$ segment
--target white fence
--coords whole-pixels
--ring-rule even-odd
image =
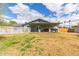
[[[7,34],[18,33],[25,32],[27,30],[23,27],[9,27],[5,26],[7,27],[0,27],[0,34]]]

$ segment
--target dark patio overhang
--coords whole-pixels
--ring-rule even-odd
[[[52,26],[53,27],[59,25],[61,23],[27,23],[28,26],[34,26],[38,25],[43,26]]]
[[[26,25],[31,26],[33,26],[37,25],[38,27],[38,25],[43,26],[52,26],[52,27],[56,26],[60,24],[59,22],[51,22],[41,19],[37,19],[28,23],[25,23],[24,26]]]

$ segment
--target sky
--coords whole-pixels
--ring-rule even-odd
[[[0,10],[0,14],[3,14],[3,16],[1,16],[8,20],[12,20],[16,21],[20,23],[28,22],[32,20],[34,20],[40,18],[44,19],[51,22],[56,21],[62,21],[60,22],[66,21],[73,20],[71,21],[78,19],[79,19],[79,4],[77,3],[0,3],[0,8],[1,6]],[[78,20],[77,22],[72,23],[74,24],[77,24]]]
[[[50,16],[50,15],[55,18],[56,18],[56,14],[55,16],[56,12],[53,11],[53,12],[49,10],[49,9],[45,7],[46,6],[41,3],[22,3],[27,6],[28,6],[30,10],[35,10],[42,14],[46,17]],[[12,13],[12,11],[7,7],[12,7],[18,4],[14,3],[7,3],[6,5],[5,3],[7,10],[5,11],[5,15],[9,16],[13,18],[16,18],[17,16],[17,14]]]

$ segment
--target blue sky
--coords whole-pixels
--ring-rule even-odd
[[[57,17],[61,18],[65,18],[64,19],[67,17],[72,17],[74,15],[79,15],[79,4],[77,3],[78,4],[74,3],[70,3],[72,4],[66,3],[59,4],[51,3],[52,4],[48,3],[50,4],[36,3],[23,3],[23,5],[28,6],[30,10],[29,11],[33,10],[37,11],[41,14],[45,16],[43,17],[55,18],[59,18]],[[4,3],[5,10],[4,8],[3,10],[3,14],[9,17],[11,17],[11,19],[16,19],[17,17],[17,13],[13,13],[11,9],[8,8],[10,7],[14,7],[18,4],[16,3]],[[58,5],[59,7],[57,7]],[[61,6],[59,6],[59,5],[60,5]],[[76,7],[75,8],[75,6],[76,6]],[[73,9],[73,7],[74,7],[74,8]],[[19,8],[19,10],[20,10],[20,9]],[[68,11],[68,9],[69,9],[69,10]],[[1,11],[0,10],[0,12],[1,12]]]
[[[41,3],[25,3],[23,4],[29,6],[30,10],[32,10],[32,9],[37,11],[45,16],[47,16],[51,15],[51,16],[56,18],[57,16],[56,17],[56,12],[54,10],[53,12],[48,9]],[[12,7],[16,5],[16,3],[5,3],[6,8],[5,13],[5,15],[9,16],[13,18],[16,18],[18,16],[16,14],[12,13],[12,11],[7,7]]]
[[[12,13],[12,11],[7,7],[11,7],[16,5],[16,3],[5,3],[6,10],[5,10],[4,14],[12,18],[16,18],[18,16],[16,14]]]
[[[53,11],[53,12],[48,9],[41,3],[34,3],[30,4],[24,4],[27,5],[31,8],[30,9],[38,10],[37,11],[45,15],[46,16],[52,15],[52,17],[57,17],[55,16],[56,12]]]

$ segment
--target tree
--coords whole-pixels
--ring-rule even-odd
[[[5,20],[0,20],[0,25],[7,25],[9,23],[5,21],[3,21]]]
[[[16,24],[18,23],[15,21],[9,21],[10,26],[11,25]]]

